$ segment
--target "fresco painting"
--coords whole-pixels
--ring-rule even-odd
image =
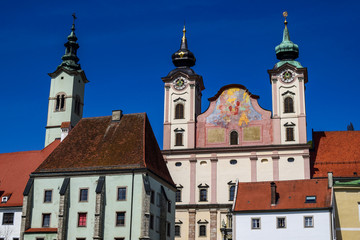
[[[256,120],[261,120],[261,114],[255,111],[252,105],[250,100],[250,96],[247,91],[239,88],[231,88],[222,92],[216,102],[215,110],[207,117],[206,122],[212,124],[216,126],[227,127],[230,123],[234,123],[241,127],[248,126],[249,122]]]
[[[244,128],[243,135],[243,141],[259,141],[260,139],[260,127],[258,126],[254,126],[256,127],[248,127]]]
[[[211,128],[207,129],[207,142],[210,143],[218,143],[225,142],[225,129],[221,128]]]

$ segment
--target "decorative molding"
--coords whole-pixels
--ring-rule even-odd
[[[232,180],[227,183],[227,184],[231,186],[236,185],[236,182],[232,182]]]
[[[288,94],[295,95],[295,93],[288,90],[288,91],[285,92],[281,95],[283,96]]]
[[[180,219],[179,221],[175,221],[175,224],[183,224],[183,223]]]
[[[184,99],[180,97],[172,101],[174,102],[181,101],[186,102],[186,99]]]
[[[197,222],[199,224],[207,224],[210,223],[206,220],[202,221],[200,218]]]
[[[180,184],[176,184],[176,188],[179,189],[184,187]]]
[[[208,186],[205,182],[204,186],[202,183],[198,185],[198,188],[209,188],[209,184]]]
[[[177,128],[173,131],[176,132],[185,132],[185,130],[181,128],[179,128],[181,129]]]
[[[285,127],[296,126],[296,124],[292,122],[288,123],[290,122],[286,122],[284,125]]]

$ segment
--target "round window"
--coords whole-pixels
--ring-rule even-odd
[[[291,157],[286,160],[289,162],[294,162],[295,159],[292,157]]]
[[[234,160],[230,160],[230,164],[233,165],[237,164],[237,160],[232,159]]]
[[[181,162],[177,162],[176,161],[175,166],[179,167],[183,164]]]

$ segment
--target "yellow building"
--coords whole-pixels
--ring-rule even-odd
[[[360,239],[360,179],[349,181],[348,182],[342,181],[336,181],[334,185],[335,203],[335,209],[336,213],[335,215],[337,240],[351,240]]]

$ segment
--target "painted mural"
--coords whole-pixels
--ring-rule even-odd
[[[252,105],[250,100],[250,96],[247,91],[239,88],[231,88],[222,92],[216,102],[215,110],[207,117],[206,122],[212,124],[216,126],[227,127],[231,123],[236,123],[238,126],[243,127],[247,126],[251,121],[257,120],[261,120],[261,114],[255,111]]]

